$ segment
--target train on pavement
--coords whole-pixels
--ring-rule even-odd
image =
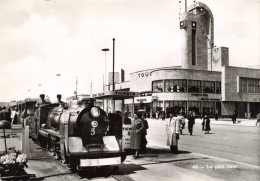
[[[72,170],[76,171],[88,167],[96,167],[114,165],[116,170],[118,165],[125,161],[126,155],[122,148],[122,131],[120,130],[115,131],[116,127],[114,128],[103,109],[94,105],[94,99],[90,98],[80,100],[76,100],[70,103],[71,105],[67,107],[62,106],[58,103],[52,104],[48,104],[41,106],[38,108],[35,107],[36,100],[27,100],[16,104],[11,107],[17,107],[21,114],[20,117],[22,123],[29,126],[30,133],[30,137],[38,143],[43,148],[49,151],[52,151],[55,156],[69,165]]]

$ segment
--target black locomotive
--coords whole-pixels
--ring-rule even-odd
[[[28,101],[23,104],[25,104],[22,115],[25,124],[29,126],[30,132],[30,136],[46,150],[54,152],[54,155],[66,163],[74,170],[86,167],[91,167],[113,165],[117,165],[121,163],[125,160],[126,156],[124,151],[122,151],[122,135],[115,134],[114,131],[108,131],[113,129],[113,124],[110,122],[114,120],[109,120],[105,112],[99,107],[93,105],[94,100],[86,99],[84,100],[71,102],[72,105],[68,107],[62,107],[58,104],[47,104],[37,108],[34,107],[36,101]]]

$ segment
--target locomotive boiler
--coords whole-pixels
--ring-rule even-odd
[[[49,151],[53,151],[55,156],[67,163],[74,170],[86,167],[91,167],[111,165],[117,165],[121,163],[125,160],[126,156],[121,146],[122,141],[120,136],[114,134],[108,130],[112,129],[110,122],[105,112],[99,107],[88,104],[82,105],[77,104],[68,108],[60,107],[59,104],[48,104],[36,109],[33,117],[28,120],[30,129],[30,136],[36,140],[42,147]]]

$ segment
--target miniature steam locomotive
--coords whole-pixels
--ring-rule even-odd
[[[89,104],[85,106],[81,104],[76,104],[67,108],[60,107],[59,104],[48,104],[37,108],[30,106],[25,107],[24,112],[28,114],[24,116],[24,120],[30,129],[30,136],[43,148],[54,153],[57,157],[68,164],[74,171],[86,167],[91,167],[111,165],[117,165],[123,162],[126,157],[125,153],[122,149],[121,142],[122,144],[122,135],[115,134],[114,131],[109,131],[112,127],[111,120],[108,119],[106,113],[99,107]],[[93,101],[92,99],[87,101]]]

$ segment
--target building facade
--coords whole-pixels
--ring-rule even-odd
[[[216,47],[214,44],[214,17],[209,7],[202,3],[196,3],[189,7],[187,12],[180,14],[180,30],[182,33],[182,53],[181,66],[166,67],[139,71],[131,73],[129,82],[124,82],[115,85],[117,90],[128,90],[140,93],[140,97],[135,98],[135,110],[144,109],[148,115],[159,114],[163,113],[167,115],[171,112],[177,112],[181,109],[186,113],[189,111],[195,111],[198,116],[203,114],[214,115],[231,116],[235,110],[239,117],[247,117],[249,113],[253,117],[260,112],[260,68],[242,68],[229,66],[229,47]]]

